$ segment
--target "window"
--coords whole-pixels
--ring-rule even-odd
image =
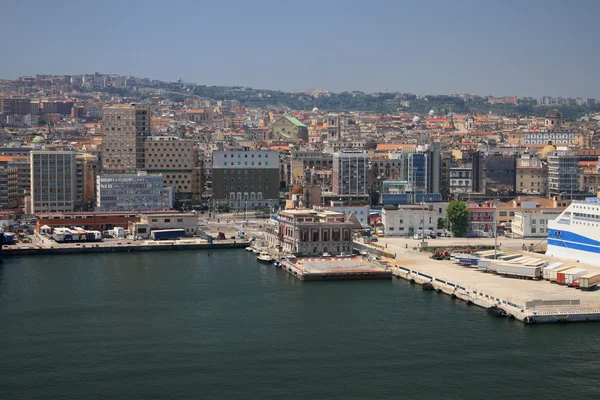
[[[164,221],[166,223],[170,223],[170,219],[165,218]]]

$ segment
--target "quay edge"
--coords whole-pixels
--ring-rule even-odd
[[[457,283],[448,282],[444,280],[423,273],[414,268],[407,268],[400,266],[390,266],[393,276],[422,285],[428,282],[433,286],[434,290],[448,295],[452,297],[486,309],[497,307],[505,311],[507,315],[526,324],[536,324],[582,322],[595,322],[600,321],[600,308],[584,307],[557,307],[553,309],[540,310],[528,309],[523,306],[511,303],[499,297],[493,296],[488,293],[474,293]]]
[[[89,244],[84,246],[70,247],[38,248],[17,248],[13,249],[7,248],[3,249],[2,256],[6,259],[19,256],[54,255],[77,254],[103,253],[124,252],[172,251],[201,250],[235,249],[244,248],[250,245],[250,241],[237,241],[233,242],[222,242],[204,243],[182,244],[163,244],[141,245],[136,244],[118,245],[111,245]]]

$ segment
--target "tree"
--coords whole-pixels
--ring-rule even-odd
[[[468,226],[468,210],[465,202],[457,200],[450,202],[447,209],[447,218],[450,225],[450,229],[454,236],[462,237],[466,233]]]
[[[217,208],[217,212],[224,213],[226,213],[230,211],[230,208],[228,204],[226,203],[218,203],[216,207]]]
[[[448,219],[446,218],[438,218],[437,225],[437,229],[446,229],[448,225]]]

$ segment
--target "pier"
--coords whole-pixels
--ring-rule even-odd
[[[455,299],[488,309],[499,311],[495,315],[510,317],[528,324],[594,321],[600,321],[600,291],[587,292],[541,280],[522,280],[479,271],[475,268],[464,267],[449,261],[438,261],[428,258],[428,253],[408,252],[398,255],[397,260],[389,260],[395,264],[390,269],[395,277],[407,280],[412,283],[424,285],[430,289],[446,294]],[[540,255],[540,259],[546,258]]]
[[[2,256],[6,259],[17,256],[50,255],[79,254],[99,253],[122,252],[172,251],[201,250],[233,249],[249,247],[250,242],[245,240],[231,240],[213,241],[211,244],[204,240],[196,239],[183,239],[181,240],[159,241],[144,240],[138,241],[122,241],[77,243],[63,244],[53,243],[52,246],[44,247],[32,245],[27,246],[23,245],[17,246],[3,246]]]
[[[342,280],[390,279],[392,278],[392,271],[379,263],[370,262],[358,257],[348,258],[333,258],[302,258],[295,261],[283,260],[281,264],[281,268],[300,280],[309,281]]]

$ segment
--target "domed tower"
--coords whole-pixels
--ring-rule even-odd
[[[473,130],[475,127],[475,119],[473,115],[469,115],[467,118],[465,125],[465,128],[468,130]]]
[[[557,151],[556,147],[552,144],[552,140],[549,140],[547,145],[542,149],[542,151],[540,159],[542,161],[547,161],[548,155]]]
[[[561,126],[562,120],[562,115],[560,111],[558,109],[554,108],[550,108],[545,115],[545,124],[544,124],[547,129],[555,129]]]

